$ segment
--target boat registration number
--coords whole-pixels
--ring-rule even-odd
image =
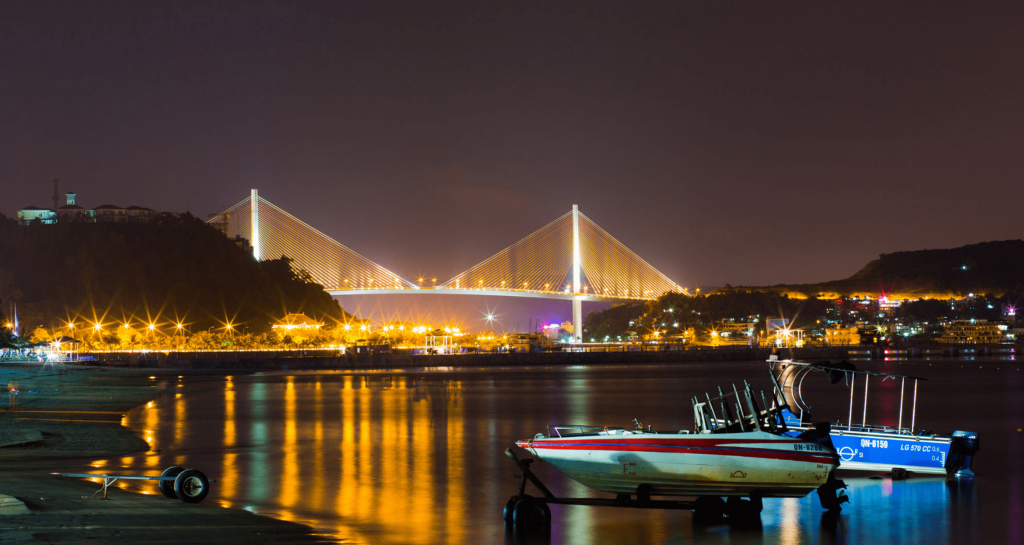
[[[798,451],[824,451],[825,449],[823,446],[815,443],[808,443],[804,444],[794,444],[794,449]]]
[[[882,448],[888,448],[888,440],[872,439],[861,439],[860,443],[861,447]]]

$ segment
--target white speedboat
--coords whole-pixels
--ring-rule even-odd
[[[638,500],[654,495],[670,496],[745,497],[802,497],[828,483],[828,493],[822,496],[822,506],[831,509],[846,498],[835,496],[836,488],[842,486],[831,475],[840,462],[829,438],[829,424],[821,424],[797,434],[791,434],[776,408],[782,404],[773,403],[771,408],[760,409],[750,385],[745,382],[742,392],[733,387],[733,391],[714,398],[706,395],[706,402],[693,397],[695,430],[666,433],[645,429],[637,422],[637,429],[610,428],[587,426],[551,426],[546,433],[516,443],[535,457],[552,465],[571,478],[593,489],[618,494],[623,500],[636,493]],[[762,392],[762,404],[769,407]]]
[[[538,435],[533,439],[518,441],[517,445],[584,485],[600,491],[631,495],[643,486],[650,495],[677,496],[723,496],[802,497],[823,485],[838,464],[838,458],[831,446],[818,442],[815,437],[787,437],[767,431],[756,430],[736,433],[669,433],[611,428],[594,430],[577,427],[554,427],[555,436]]]

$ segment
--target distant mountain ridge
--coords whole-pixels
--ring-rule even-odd
[[[963,297],[971,293],[999,295],[1024,292],[1024,241],[1016,239],[977,243],[950,249],[935,249],[897,252],[881,255],[849,278],[813,284],[786,285],[742,288],[785,292],[791,295],[811,297],[823,294],[829,297],[834,296],[887,293],[893,298],[946,297]]]

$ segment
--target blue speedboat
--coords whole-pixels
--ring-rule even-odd
[[[784,406],[780,413],[793,434],[810,428],[810,406],[803,400],[802,387],[804,379],[813,372],[824,373],[834,385],[845,379],[850,391],[849,413],[846,422],[832,422],[830,436],[840,460],[840,469],[881,472],[889,472],[900,469],[919,473],[954,475],[959,478],[971,478],[974,474],[971,470],[972,458],[979,449],[978,433],[969,431],[955,431],[947,436],[916,428],[916,407],[918,383],[927,379],[916,377],[858,370],[851,363],[804,363],[778,359],[773,354],[768,361],[778,400]],[[901,386],[898,427],[872,425],[866,420],[870,386],[873,379],[898,381]],[[854,423],[854,391],[863,388],[862,422]],[[909,427],[904,427],[904,398],[912,396]]]

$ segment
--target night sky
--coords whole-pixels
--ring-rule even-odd
[[[0,212],[12,216],[23,205],[49,206],[53,175],[88,208],[107,203],[205,215],[242,200],[254,186],[263,197],[409,280],[421,274],[447,280],[568,211],[572,204],[682,286],[820,282],[848,276],[881,253],[1022,237],[1024,187],[1024,3],[761,3],[750,5],[716,3],[484,2],[30,2],[0,3]],[[390,313],[396,303],[376,300],[358,304]],[[567,302],[552,307],[568,316]]]

